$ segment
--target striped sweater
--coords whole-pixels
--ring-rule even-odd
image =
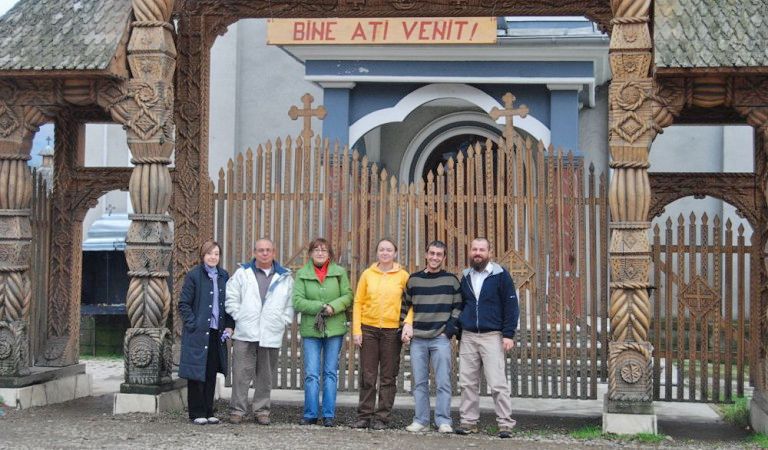
[[[412,308],[413,312],[413,332],[415,338],[434,338],[444,332],[449,338],[457,333],[457,321],[461,311],[462,303],[459,281],[454,275],[444,270],[434,273],[427,272],[423,270],[411,275],[407,281],[404,298],[401,309],[401,323]]]

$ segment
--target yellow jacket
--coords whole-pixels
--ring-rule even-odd
[[[399,321],[401,312],[401,302],[409,274],[396,263],[390,271],[383,272],[378,268],[378,264],[374,263],[362,273],[358,282],[353,307],[353,320],[352,329],[353,335],[362,335],[361,325],[366,325],[381,328],[396,329],[400,327]],[[410,310],[404,322],[411,324],[413,319],[413,314]]]

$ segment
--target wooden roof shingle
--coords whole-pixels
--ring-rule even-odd
[[[725,68],[747,68],[768,67],[768,0],[654,0],[654,30],[655,64],[658,69]]]
[[[113,58],[119,53],[119,46],[128,28],[132,11],[131,0],[19,0],[17,4],[0,18],[0,72],[51,71],[109,71]]]

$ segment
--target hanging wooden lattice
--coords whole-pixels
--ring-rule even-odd
[[[691,314],[701,319],[720,306],[720,297],[716,291],[712,289],[706,280],[698,274],[692,281],[685,286],[680,295],[680,300],[689,310]]]
[[[535,274],[535,271],[528,261],[523,258],[514,250],[511,250],[503,256],[502,261],[506,264],[513,279],[515,286],[518,290],[522,290],[528,284]]]

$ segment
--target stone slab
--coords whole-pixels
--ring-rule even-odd
[[[749,416],[750,424],[755,432],[764,434],[768,433],[768,400],[762,392],[755,390],[752,398],[750,401]]]
[[[92,389],[92,376],[89,374],[82,373],[58,378],[46,382],[23,387],[11,388],[0,388],[0,395],[5,403],[18,409],[24,409],[32,407],[46,406],[52,404],[64,402],[91,395]]]
[[[643,414],[650,415],[654,414],[654,407],[653,402],[637,402],[621,401],[609,400],[606,395],[604,402],[604,412],[622,414]]]
[[[627,435],[631,435],[641,433],[647,433],[658,434],[657,417],[655,414],[625,414],[604,412],[602,419],[602,429],[603,433],[609,433]]]
[[[175,390],[186,387],[187,383],[185,379],[177,378],[170,382],[157,385],[144,385],[125,383],[120,384],[120,393],[128,394],[159,395],[164,392]]]
[[[114,398],[113,407],[113,414],[140,413],[158,414],[163,412],[174,411],[184,411],[186,407],[187,387],[183,387],[164,392],[154,395],[131,393],[116,393]]]
[[[86,365],[82,363],[63,367],[31,367],[28,375],[16,377],[8,377],[4,376],[0,377],[0,388],[19,388],[44,383],[49,381],[81,374],[85,374],[86,370]]]

